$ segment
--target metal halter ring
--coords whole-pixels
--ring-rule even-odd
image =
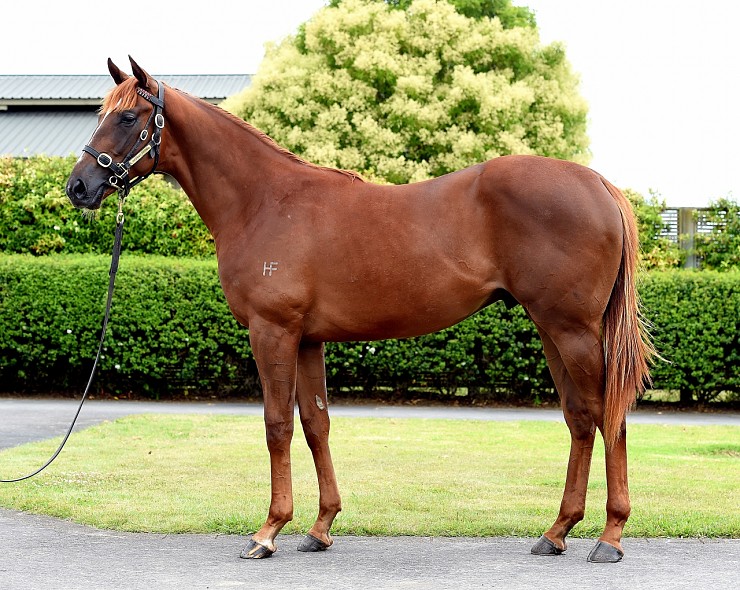
[[[101,166],[105,168],[109,168],[113,162],[111,156],[110,156],[106,153],[100,153],[97,158],[97,163]],[[103,158],[107,158],[107,163],[104,163]]]
[[[145,142],[148,136],[148,129],[143,129],[140,134],[140,140]]]
[[[157,128],[162,129],[164,128],[165,124],[165,122],[163,114],[159,113],[158,112],[155,117],[154,121]]]

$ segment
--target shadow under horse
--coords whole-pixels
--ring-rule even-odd
[[[649,361],[655,353],[644,330],[635,285],[638,240],[634,215],[624,194],[594,171],[570,162],[532,156],[504,156],[432,180],[401,186],[378,185],[363,181],[356,173],[313,165],[282,148],[256,128],[217,107],[158,82],[132,60],[133,78],[108,61],[109,70],[116,84],[104,100],[98,126],[72,172],[65,190],[75,207],[97,209],[106,196],[129,188],[153,172],[170,174],[181,185],[215,239],[220,280],[232,313],[246,327],[262,383],[267,446],[271,465],[271,502],[265,523],[250,539],[241,557],[266,558],[276,550],[275,538],[293,515],[290,447],[294,429],[294,406],[298,404],[302,427],[316,466],[320,494],[318,516],[298,550],[323,551],[333,543],[329,528],[342,506],[328,443],[330,427],[325,378],[324,343],[413,337],[447,328],[500,299],[521,304],[538,330],[572,438],[566,484],[557,520],[532,547],[532,553],[550,555],[566,551],[566,534],[583,518],[592,451],[597,429],[604,435],[608,495],[605,527],[588,560],[614,563],[622,558],[621,536],[629,514],[625,415],[649,379]]]

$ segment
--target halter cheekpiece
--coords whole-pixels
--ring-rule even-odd
[[[155,172],[159,161],[160,153],[161,134],[165,124],[163,112],[164,108],[164,87],[163,83],[158,83],[158,97],[139,87],[135,91],[154,106],[150,115],[136,142],[121,163],[114,162],[111,156],[106,153],[99,152],[88,144],[83,147],[83,152],[87,152],[94,157],[99,165],[110,170],[113,174],[109,178],[107,183],[118,190],[124,198],[133,187]],[[148,173],[133,179],[129,178],[129,170],[148,153],[153,159],[152,167]],[[153,121],[153,130],[149,139],[149,128]],[[143,148],[139,149],[140,145],[150,139]]]

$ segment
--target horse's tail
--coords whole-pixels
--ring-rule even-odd
[[[603,434],[606,447],[610,449],[619,440],[626,414],[636,401],[636,396],[644,391],[646,386],[651,383],[649,365],[651,361],[657,354],[650,340],[645,321],[642,316],[639,298],[635,285],[639,250],[637,226],[631,204],[618,188],[601,177],[602,182],[614,199],[620,211],[623,230],[622,257],[619,269],[603,319],[602,332],[606,371]]]

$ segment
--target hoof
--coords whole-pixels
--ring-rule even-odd
[[[270,557],[275,551],[275,549],[271,549],[252,540],[251,538],[239,556],[244,559],[261,559]]]
[[[620,561],[624,555],[623,551],[606,542],[599,540],[588,556],[587,561],[594,563],[615,563]]]
[[[330,546],[325,543],[319,539],[310,534],[308,534],[301,542],[298,546],[296,550],[303,552],[313,552],[324,551]]]
[[[559,555],[563,553],[567,549],[561,549],[556,546],[552,541],[543,535],[540,538],[531,549],[531,553],[535,555]]]

